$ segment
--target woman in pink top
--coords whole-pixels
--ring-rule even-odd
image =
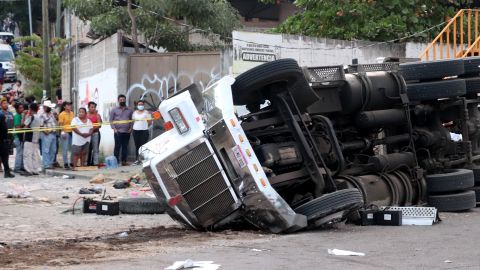
[[[97,108],[97,104],[94,102],[88,102],[88,110],[87,117],[92,123],[94,127],[93,133],[92,133],[90,145],[88,153],[87,164],[89,166],[97,166],[99,162],[99,152],[100,134],[99,130],[101,127],[102,119],[96,108]]]

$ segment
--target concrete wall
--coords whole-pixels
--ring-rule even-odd
[[[233,31],[233,74],[237,75],[255,66],[275,59],[286,58],[292,58],[297,60],[300,66],[313,66],[346,65],[351,64],[354,58],[358,59],[359,63],[375,63],[379,57],[409,57],[418,58],[428,44],[416,43],[383,43],[363,41],[349,41],[321,38],[316,38],[294,35],[270,34],[251,32]]]

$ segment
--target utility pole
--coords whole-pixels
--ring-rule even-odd
[[[32,17],[31,4],[31,0],[28,0],[28,10],[29,20],[29,24],[30,36],[34,35],[33,34],[32,23]],[[33,44],[32,45],[33,47]]]
[[[61,0],[56,0],[56,24],[55,33],[55,37],[61,37],[60,33],[61,31],[61,19],[62,15],[61,8]]]
[[[49,50],[49,25],[48,4],[48,0],[42,0],[42,30],[43,52],[43,89],[46,90],[47,97],[51,97],[50,71]]]

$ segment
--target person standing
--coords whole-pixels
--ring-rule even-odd
[[[13,127],[13,116],[8,110],[8,103],[6,99],[2,99],[0,102],[1,109],[0,112],[0,152],[1,160],[3,165],[4,175],[5,178],[11,178],[16,177],[10,172],[9,162],[9,158],[11,147],[11,135],[8,134],[8,129]]]
[[[78,116],[73,119],[71,123],[73,130],[72,146],[72,150],[74,155],[72,169],[75,170],[75,168],[78,164],[79,159],[80,161],[80,166],[84,166],[86,163],[86,159],[93,130],[93,126],[91,121],[87,117],[87,112],[85,108],[80,108],[78,112]]]
[[[72,129],[70,126],[72,121],[74,117],[74,114],[72,110],[72,104],[69,102],[65,102],[61,105],[64,106],[64,110],[59,114],[58,119],[58,124],[63,127],[61,134],[62,148],[64,167],[66,169],[70,168],[73,164],[72,165],[73,159],[73,154],[71,150],[72,142]],[[70,155],[67,153],[70,152]]]
[[[38,110],[38,103],[31,103],[29,106],[29,111],[25,117],[24,124],[25,127],[33,129],[35,131],[25,132],[24,153],[24,166],[26,171],[26,175],[39,175],[40,169],[42,165],[41,162],[39,143],[40,136],[39,131],[35,130],[36,129],[42,126],[42,121],[39,115],[37,114]]]
[[[18,133],[14,134],[14,143],[16,150],[15,160],[14,171],[16,173],[22,173],[24,170],[23,158],[24,138],[24,133]],[[15,106],[16,113],[14,116],[14,127],[15,129],[19,129],[23,127],[22,122],[24,109],[25,109],[24,105],[21,103],[16,103]]]
[[[128,165],[127,162],[128,150],[128,146],[133,125],[131,121],[126,123],[113,123],[116,121],[128,121],[132,119],[133,111],[126,106],[126,99],[125,95],[119,95],[118,98],[119,106],[113,109],[110,113],[110,122],[112,122],[111,126],[114,131],[114,139],[115,143],[114,150],[114,155],[119,163],[121,161],[122,166]],[[121,152],[121,159],[120,156],[120,150]]]
[[[5,81],[6,70],[3,68],[3,64],[1,62],[0,65],[0,84],[2,84],[2,86]],[[1,87],[0,89],[1,91]]]
[[[138,165],[141,163],[138,159],[139,154],[138,151],[141,146],[148,142],[149,138],[149,128],[152,123],[151,117],[151,113],[145,109],[143,100],[139,100],[137,103],[137,110],[134,111],[132,116],[133,124],[133,138],[135,143],[136,155],[136,160],[133,165]]]
[[[89,148],[87,166],[97,166],[99,162],[99,152],[100,134],[99,130],[101,127],[102,119],[96,108],[97,108],[97,104],[94,102],[88,102],[88,109],[87,118],[92,122],[93,126],[93,132],[91,138],[90,146]]]
[[[56,124],[56,120],[52,110],[55,108],[55,104],[51,103],[52,102],[48,100],[43,102],[43,107],[44,113],[40,115],[41,121],[42,119],[42,124],[43,128],[48,128],[41,132],[41,144],[43,163],[43,168],[44,170],[53,168],[54,159],[56,151],[56,129],[55,131]]]

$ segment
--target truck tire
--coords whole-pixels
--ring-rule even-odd
[[[431,174],[426,176],[427,185],[427,189],[429,193],[438,193],[456,191],[460,191],[468,189],[474,186],[474,174],[472,170],[462,169],[454,169],[452,170],[448,170],[444,173],[438,174]]]
[[[162,214],[165,210],[163,205],[155,198],[126,198],[124,199],[119,199],[119,207],[121,212],[127,214]]]
[[[480,93],[480,77],[472,77],[470,78],[464,78],[466,85],[466,94],[475,94]]]
[[[413,100],[423,101],[428,100],[435,100],[441,98],[445,98],[452,97],[461,96],[465,95],[466,91],[466,87],[464,79],[455,79],[453,80],[446,80],[438,81],[407,84],[407,94],[410,99]]]
[[[459,193],[439,195],[430,195],[427,199],[428,205],[435,207],[441,212],[450,212],[467,210],[476,207],[476,201],[475,192],[471,190],[467,190],[469,191],[464,191]]]
[[[362,195],[358,189],[352,189],[347,189],[341,190],[326,194],[320,197],[314,199],[294,209],[295,212],[306,216],[309,223],[313,222],[318,219],[325,217],[328,215],[344,210],[349,210],[351,211],[359,209],[363,204],[363,199]]]
[[[462,59],[446,59],[448,60],[427,61],[406,63],[400,64],[399,71],[403,78],[407,81],[441,79],[445,77],[456,76],[464,74],[464,63]]]
[[[480,73],[480,57],[465,57],[467,58],[463,58],[464,66],[464,75],[468,76],[475,75],[479,75]]]
[[[470,189],[475,192],[476,200],[477,203],[480,203],[480,186],[476,186]]]
[[[235,82],[232,86],[232,93],[235,106],[236,105],[245,105],[263,100],[262,89],[269,85],[280,82],[285,82],[292,91],[295,100],[301,109],[306,109],[307,106],[318,100],[318,98],[308,84],[303,74],[302,70],[294,59],[281,59],[257,66],[241,74],[235,78]]]

